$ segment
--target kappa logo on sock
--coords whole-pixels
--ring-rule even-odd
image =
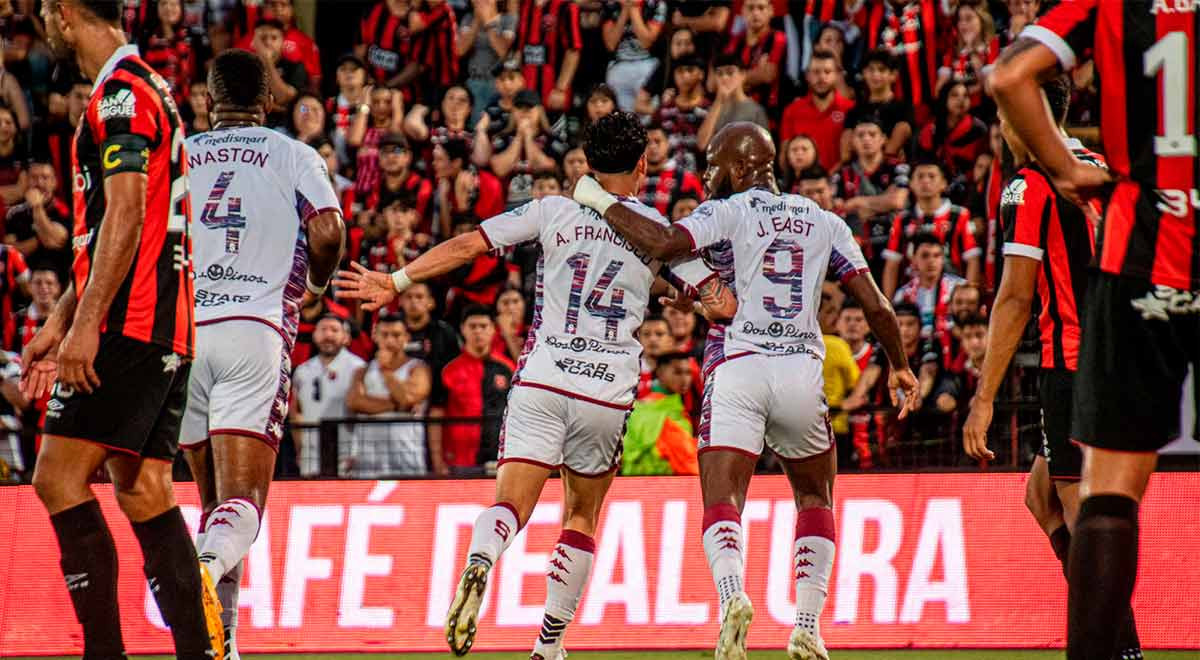
[[[570,573],[569,571],[563,563],[557,559],[554,559],[549,562],[551,566],[552,566],[562,571]]]
[[[494,532],[501,537],[503,541],[507,542],[508,538],[511,533],[511,529],[509,525],[502,520],[495,520]]]
[[[722,549],[740,550],[738,539],[732,535],[726,535],[717,539],[718,547]]]
[[[814,565],[810,560],[806,559],[798,559],[796,563],[796,568],[805,567],[810,567]]]
[[[732,528],[728,526],[723,525],[716,530],[716,534],[736,534],[736,531]]]
[[[811,576],[807,573],[802,571],[798,571],[795,576],[795,579],[807,578]]]
[[[214,515],[218,513],[231,513],[239,517],[241,516],[240,512],[237,507],[230,505],[222,505],[213,511]]]
[[[209,522],[208,529],[211,529],[219,525],[223,525],[233,527],[233,524],[225,518],[217,518],[213,519]]]
[[[69,592],[88,587],[90,583],[89,573],[70,574],[63,575]]]
[[[562,546],[555,546],[555,553],[565,559],[569,562],[574,563],[568,554],[565,550],[564,550]]]
[[[565,586],[568,584],[563,578],[556,573],[549,572],[547,578],[555,581]]]
[[[796,553],[798,555],[815,554],[815,550],[810,547],[806,545],[800,548]]]

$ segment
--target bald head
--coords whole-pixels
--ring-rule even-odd
[[[770,134],[765,128],[750,122],[734,122],[725,126],[713,137],[708,149],[708,169],[705,173],[705,182],[710,194],[718,197],[739,192],[755,186],[764,186],[774,189],[775,179],[773,170],[776,156],[775,146]]]

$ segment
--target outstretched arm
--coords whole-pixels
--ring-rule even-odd
[[[688,255],[696,249],[691,236],[685,231],[676,226],[663,226],[618,203],[617,198],[606,191],[592,177],[584,175],[576,184],[573,194],[576,201],[599,212],[610,225],[642,252],[661,261],[671,261]]]
[[[336,297],[340,299],[352,299],[365,301],[363,307],[366,311],[374,311],[391,302],[402,291],[416,282],[423,282],[454,270],[468,263],[490,250],[481,232],[475,231],[455,237],[438,245],[400,270],[390,274],[372,271],[355,262],[351,263],[353,271],[339,271],[333,283],[337,289]]]

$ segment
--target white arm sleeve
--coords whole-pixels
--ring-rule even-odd
[[[737,214],[732,212],[733,204],[725,200],[709,200],[700,205],[690,215],[674,224],[689,235],[693,243],[693,249],[698,250],[704,248],[735,235],[736,223],[731,221],[736,218]]]
[[[331,210],[341,211],[341,204],[333,187],[324,161],[316,151],[307,145],[303,145],[295,151],[293,180],[296,186],[297,208],[303,221],[315,214]]]
[[[825,212],[826,220],[829,224],[831,229],[831,244],[830,268],[843,283],[862,273],[869,273],[869,267],[849,227],[841,217],[829,212]]]
[[[535,200],[512,210],[490,218],[481,223],[479,230],[490,248],[501,248],[533,240],[539,237],[545,212],[543,200]]]

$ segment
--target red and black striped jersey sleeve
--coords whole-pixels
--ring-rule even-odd
[[[965,208],[954,206],[952,212],[958,212],[954,224],[955,235],[953,238],[960,260],[964,261],[980,255],[982,251],[975,236],[973,219],[969,210]]]
[[[98,102],[92,105],[86,115],[101,155],[102,172],[105,177],[124,172],[147,173],[150,151],[163,140],[163,131],[160,123],[159,100],[146,85],[122,76],[114,76],[103,82]]]
[[[1076,66],[1078,55],[1084,53],[1093,43],[1096,31],[1096,21],[1100,0],[1065,0],[1033,24],[1027,27],[1020,35],[1037,40],[1054,52],[1064,70],[1071,70]]]
[[[905,256],[905,250],[906,244],[904,226],[907,214],[901,211],[894,216],[888,239],[887,246],[883,252],[884,259],[891,261],[901,261]]]
[[[1000,212],[1005,232],[1005,239],[1003,251],[1005,256],[1021,256],[1041,261],[1044,255],[1045,247],[1042,235],[1043,217],[1051,192],[1046,180],[1039,176],[1029,177],[1023,170],[1009,181],[1002,194]]]
[[[559,31],[563,55],[568,50],[582,51],[583,43],[580,22],[580,14],[579,5],[574,2],[563,2],[560,6]]]

